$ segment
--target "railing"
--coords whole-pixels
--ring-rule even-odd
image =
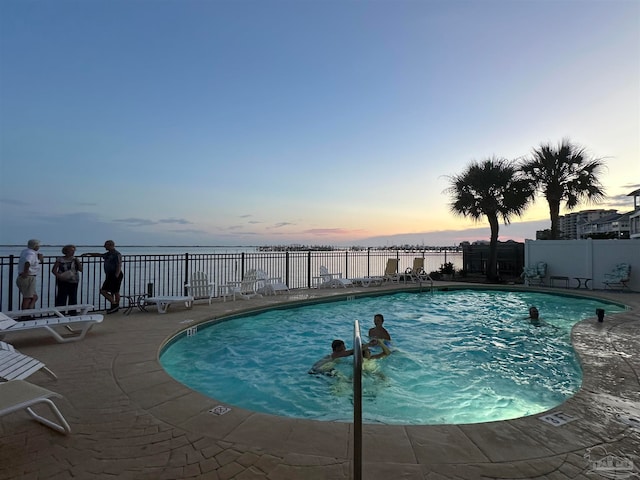
[[[389,257],[399,259],[399,272],[403,273],[407,268],[412,266],[414,257],[424,257],[426,272],[436,271],[444,262],[452,262],[458,268],[462,268],[462,253],[455,252],[370,250],[359,251],[306,251],[241,253],[219,254],[123,255],[124,280],[121,292],[124,296],[148,292],[158,295],[183,295],[192,272],[202,271],[207,274],[208,278],[218,286],[239,281],[248,269],[262,269],[271,277],[281,277],[290,289],[312,288],[312,277],[319,275],[320,266],[326,266],[330,272],[340,272],[347,278],[382,275]],[[94,304],[98,310],[106,308],[106,301],[99,293],[104,277],[101,257],[79,257],[83,266],[78,292],[78,302]],[[18,256],[0,256],[0,311],[20,309],[20,297],[15,282],[18,271]],[[36,308],[53,306],[56,292],[55,277],[50,273],[57,257],[47,256],[43,258],[42,273],[38,277],[38,300]]]
[[[354,320],[354,327],[353,352],[354,359],[353,364],[353,398],[354,410],[353,421],[354,429],[353,442],[354,448],[353,471],[353,480],[361,480],[362,476],[362,364],[363,360],[362,349],[362,343],[360,333],[360,328],[358,320]]]

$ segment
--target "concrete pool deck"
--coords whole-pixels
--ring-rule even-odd
[[[58,375],[57,381],[38,371],[28,380],[65,396],[55,401],[71,426],[72,434],[64,436],[29,419],[23,411],[0,418],[0,479],[66,479],[70,478],[167,479],[199,478],[251,480],[352,479],[353,425],[292,419],[251,412],[234,407],[223,416],[208,412],[222,403],[185,388],[166,374],[157,360],[160,346],[172,334],[198,322],[238,312],[287,302],[398,289],[396,285],[381,287],[293,291],[288,295],[234,301],[197,302],[191,310],[173,305],[167,314],[135,311],[128,317],[119,313],[106,316],[82,341],[59,345],[40,332],[8,334],[5,340],[24,353],[39,359]],[[604,323],[597,323],[595,316],[574,327],[573,340],[582,362],[585,377],[580,392],[550,413],[563,412],[574,419],[558,426],[539,419],[543,414],[506,421],[464,425],[409,426],[363,425],[363,478],[368,480],[425,479],[547,479],[603,478],[605,464],[594,463],[611,453],[624,465],[632,463],[635,474],[640,473],[640,427],[634,423],[640,415],[640,294],[540,288],[529,290],[596,296],[631,306],[630,311],[605,317]],[[471,285],[453,283],[450,287],[467,287]],[[435,282],[441,288],[447,282]]]

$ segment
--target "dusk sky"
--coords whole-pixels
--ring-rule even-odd
[[[460,173],[473,161],[495,156],[515,159],[530,155],[534,147],[567,137],[607,164],[601,178],[608,196],[604,204],[578,207],[632,210],[634,200],[626,195],[640,186],[640,3],[636,0],[572,1],[238,0],[1,0],[0,5],[0,244],[24,244],[31,237],[48,244],[100,245],[109,237],[121,245],[263,245],[284,244],[381,245],[399,243],[446,245],[490,238],[486,221],[475,223],[453,215],[449,210],[448,177]],[[536,229],[550,228],[547,203],[539,197],[521,219],[515,217],[509,229],[501,225],[500,240],[534,238]]]

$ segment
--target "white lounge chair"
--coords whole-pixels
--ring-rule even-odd
[[[144,305],[151,304],[156,304],[158,313],[165,314],[170,306],[174,304],[184,303],[187,309],[191,309],[194,301],[194,297],[189,295],[184,296],[161,296],[147,297],[143,298]]]
[[[94,324],[102,322],[104,317],[100,314],[83,315],[66,317],[62,316],[47,317],[29,320],[15,320],[3,313],[0,313],[0,337],[10,333],[43,329],[53,336],[59,343],[66,343],[83,339],[88,331],[92,328]],[[73,334],[63,336],[53,327],[64,327]],[[75,325],[81,328],[79,330],[74,330]]]
[[[225,291],[223,293],[223,301],[226,301],[226,296],[232,296],[234,301],[238,298],[246,299],[250,299],[254,297],[263,297],[258,291],[258,276],[256,270],[248,270],[245,274],[241,282],[229,282],[224,287]]]
[[[399,276],[398,269],[399,259],[388,258],[387,262],[383,276],[384,280],[390,282],[394,282],[398,283],[400,279],[400,274]]]
[[[0,378],[6,381],[10,380],[23,379],[40,370],[50,375],[53,379],[57,379],[56,375],[41,362],[31,357],[16,351],[12,345],[4,342],[0,341]]]
[[[60,394],[30,383],[24,380],[13,380],[0,383],[0,417],[21,410],[26,410],[31,417],[44,425],[61,433],[71,433],[70,426],[58,408],[50,398],[55,397],[61,398]],[[40,404],[46,404],[57,419],[59,423],[56,423],[36,413],[33,409],[33,407]]]
[[[405,272],[405,279],[407,278],[414,282],[423,282],[427,281],[434,282],[424,268],[424,258],[420,257],[415,257],[413,262],[413,266],[409,268]]]
[[[83,316],[88,314],[88,312],[94,310],[94,305],[90,304],[78,304],[74,305],[70,305],[49,307],[34,309],[16,310],[1,312],[11,318],[18,319],[26,317],[55,316],[62,317],[66,317],[70,311],[75,311],[77,315]]]
[[[342,273],[330,273],[326,266],[320,266],[320,275],[317,277],[313,277],[317,288],[331,288],[353,286],[353,282],[349,279],[342,277]]]
[[[378,276],[364,276],[366,277],[351,278],[350,280],[356,285],[364,287],[379,286],[383,284],[385,278]]]
[[[203,272],[195,272],[191,277],[189,284],[185,285],[188,295],[192,296],[194,300],[201,299],[208,299],[208,303],[211,304],[215,291],[215,283],[209,282],[207,274]]]
[[[630,276],[631,268],[630,264],[624,263],[620,263],[615,266],[612,272],[604,274],[603,283],[606,289],[612,289],[615,287],[619,288],[620,290],[629,289],[628,284],[630,280]]]
[[[267,273],[262,270],[256,270],[256,274],[257,286],[256,291],[261,294],[268,295],[275,295],[279,292],[289,292],[289,288],[283,281],[281,277],[269,277]]]

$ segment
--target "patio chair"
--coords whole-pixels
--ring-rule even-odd
[[[256,270],[256,276],[257,282],[256,291],[261,294],[268,295],[275,295],[279,292],[289,292],[289,288],[283,281],[281,277],[269,277],[265,271],[261,270]]]
[[[226,296],[232,296],[234,301],[238,298],[246,299],[250,299],[254,297],[263,297],[257,290],[258,286],[258,279],[257,270],[248,270],[245,274],[241,282],[228,282],[223,288],[227,290],[223,294],[223,301],[226,301]]]
[[[413,262],[413,266],[408,268],[405,272],[405,279],[408,277],[411,281],[418,282],[423,282],[427,281],[434,282],[424,268],[424,258],[420,257],[415,257]]]
[[[4,342],[0,341],[0,378],[5,381],[12,380],[19,380],[27,378],[32,374],[40,370],[50,375],[53,379],[57,379],[56,375],[41,362],[31,357],[16,351],[12,345]]]
[[[10,333],[21,331],[44,330],[54,337],[59,343],[66,343],[83,339],[88,331],[92,328],[94,324],[102,322],[104,317],[100,314],[73,316],[68,317],[64,316],[47,317],[29,320],[15,320],[0,312],[0,336]],[[65,327],[72,335],[62,335],[53,327]],[[81,328],[78,331],[73,329],[77,326]]]
[[[215,283],[209,282],[207,274],[203,272],[196,272],[191,276],[190,283],[185,285],[188,296],[192,296],[194,300],[201,299],[207,299],[210,306],[214,296],[215,290]]]
[[[398,273],[398,269],[399,259],[388,258],[383,278],[386,281],[399,283],[401,275]]]
[[[50,428],[62,433],[71,433],[70,426],[58,408],[50,398],[55,397],[61,398],[60,394],[30,383],[24,380],[11,380],[6,382],[0,383],[0,417],[20,410],[24,410],[35,420]],[[46,404],[59,422],[59,424],[38,414],[33,409],[33,407],[40,404]]]
[[[353,282],[349,279],[342,277],[342,273],[330,273],[326,266],[320,266],[320,274],[318,277],[314,277],[314,280],[318,288],[334,288],[341,287],[345,288],[349,286],[353,286]]]
[[[523,272],[521,275],[527,285],[532,286],[543,286],[546,274],[547,268],[547,263],[540,261],[535,266],[524,267]]]
[[[7,311],[3,312],[8,317],[15,319],[26,317],[56,316],[64,318],[69,312],[73,311],[77,312],[76,315],[82,316],[87,314],[95,308],[93,304],[74,304],[76,305],[52,306],[40,308]]]
[[[165,314],[169,308],[172,304],[184,304],[186,309],[191,309],[193,305],[194,298],[190,295],[180,296],[182,295],[167,295],[165,296],[144,297],[142,300],[143,302],[143,306],[154,304],[156,305],[159,314]]]
[[[606,289],[613,289],[614,286],[621,290],[629,289],[628,283],[630,280],[630,276],[631,268],[630,264],[624,263],[620,263],[615,266],[613,270],[609,273],[604,274],[603,283]]]

